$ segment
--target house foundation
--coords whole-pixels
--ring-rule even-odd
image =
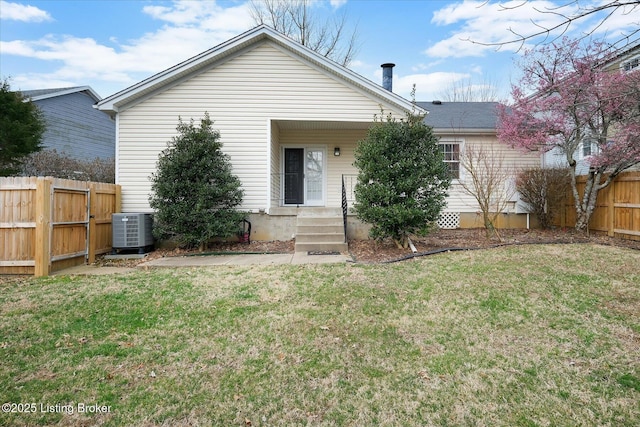
[[[252,225],[252,232],[251,239],[260,241],[287,240],[295,239],[298,233],[298,214],[305,208],[283,208],[271,214],[261,213],[248,215]],[[509,213],[499,215],[497,221],[497,228],[504,229],[523,229],[539,227],[537,219],[534,215]],[[352,212],[347,217],[347,240],[363,240],[368,239],[371,226],[360,221]],[[459,223],[454,226],[441,225],[442,228],[453,229],[484,228],[482,213],[459,213]]]

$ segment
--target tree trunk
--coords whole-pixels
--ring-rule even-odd
[[[576,219],[575,230],[582,232],[588,232],[588,228],[590,219],[596,206],[597,196],[600,189],[600,174],[590,171],[587,178],[583,195],[582,200],[579,199],[578,194],[577,187],[575,178],[572,181],[572,189],[574,194],[576,213]]]
[[[485,230],[486,238],[489,239],[494,235],[497,237],[500,242],[502,242],[502,239],[496,228],[495,223],[497,222],[497,218],[498,214],[493,215],[488,213],[483,213],[484,224]]]
[[[483,218],[486,238],[489,239],[491,236],[494,227],[489,217],[488,212],[483,212]]]
[[[398,239],[396,239],[394,238],[393,240],[396,245],[398,249],[405,249],[409,246],[408,245],[406,237],[402,237]]]

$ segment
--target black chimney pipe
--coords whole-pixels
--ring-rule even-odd
[[[386,63],[381,65],[383,69],[383,79],[382,84],[383,88],[391,92],[392,92],[392,86],[393,70],[392,70],[395,65],[396,64],[390,63]]]

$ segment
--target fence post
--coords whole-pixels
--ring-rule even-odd
[[[88,252],[87,263],[92,265],[95,261],[96,247],[96,222],[95,218],[96,210],[96,193],[95,184],[91,183],[89,185],[89,223],[88,234],[89,232],[88,241]]]
[[[38,178],[36,185],[36,198],[35,202],[36,212],[35,245],[35,262],[34,273],[35,277],[44,276],[50,275],[50,264],[51,256],[50,252],[51,224],[52,219],[51,202],[51,181],[46,178]]]
[[[614,236],[615,220],[615,192],[616,180],[614,179],[611,183],[607,189],[609,190],[608,197],[608,215],[607,234],[612,237]]]

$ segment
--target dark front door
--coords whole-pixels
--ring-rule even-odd
[[[304,204],[304,148],[284,148],[284,204]]]

